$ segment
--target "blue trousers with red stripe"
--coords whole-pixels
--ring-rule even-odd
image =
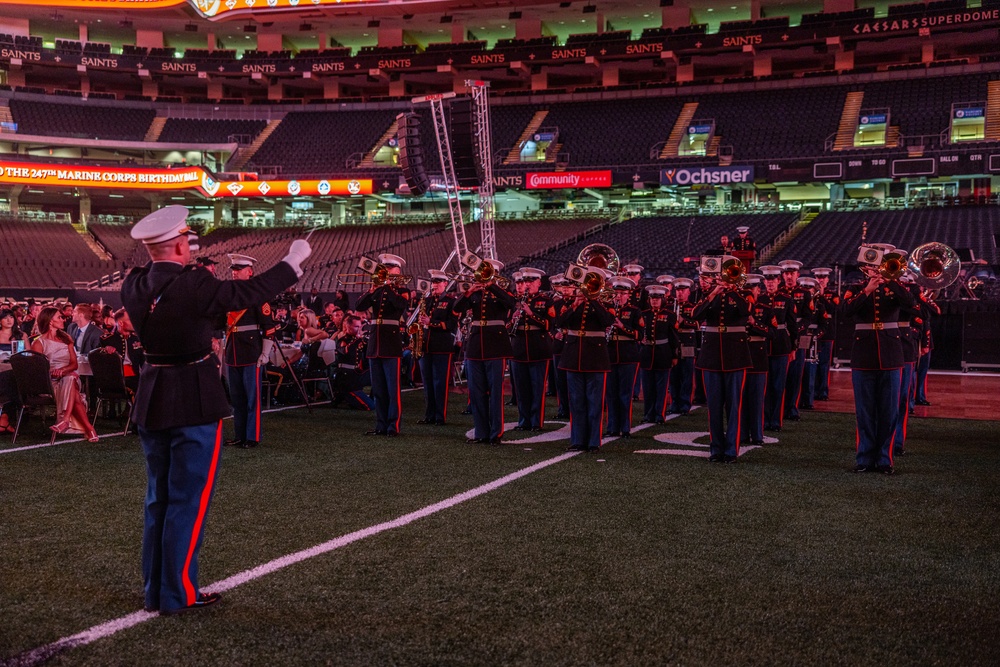
[[[491,359],[487,360],[467,360],[468,386],[474,425],[474,438],[482,440],[490,440],[500,438],[504,431],[503,390],[503,381],[506,359]]]
[[[422,356],[419,361],[425,396],[425,413],[424,420],[429,423],[444,424],[446,420],[448,401],[448,384],[451,372],[451,354],[432,353]]]
[[[703,370],[703,379],[705,387],[711,437],[710,450],[712,455],[738,456],[740,433],[740,418],[743,388],[746,375],[745,370],[723,372]]]
[[[763,439],[764,399],[767,380],[767,373],[761,373],[747,372],[742,398],[743,402],[741,418],[741,427],[742,431],[741,438],[743,442],[762,443]]]
[[[515,397],[518,409],[518,426],[524,429],[540,429],[543,421],[545,381],[547,372],[548,361],[527,362],[511,361],[511,380],[516,389]]]
[[[905,362],[901,372],[901,376],[898,407],[892,442],[892,450],[894,455],[904,451],[908,418],[909,400],[915,381],[915,362]]]
[[[591,450],[598,450],[601,444],[601,422],[603,415],[603,402],[606,380],[606,372],[587,372],[567,371],[570,411],[570,439],[571,445],[586,447]]]
[[[765,417],[764,428],[774,430],[782,427],[782,414],[789,359],[789,355],[778,355],[769,357],[769,369],[766,388],[764,413]]]
[[[607,431],[616,434],[629,434],[631,429],[632,415],[632,396],[638,369],[638,362],[613,364],[608,372],[605,401],[607,405],[608,417]]]
[[[145,607],[151,610],[172,611],[194,603],[199,593],[198,580],[198,558],[205,522],[217,475],[222,443],[222,421],[204,425],[152,431],[137,427],[146,460],[148,483],[145,505],[145,519],[142,554],[142,567],[145,590]]]
[[[669,383],[669,392],[671,400],[668,411],[674,413],[687,413],[691,410],[693,384],[695,375],[694,358],[680,358],[675,368],[671,369]]]
[[[375,404],[376,422],[375,431],[398,433],[400,424],[400,375],[401,359],[397,357],[374,357],[369,359],[373,395]]]
[[[901,375],[900,369],[880,370],[862,370],[852,369],[852,382],[854,391],[858,437],[856,457],[856,464],[868,466],[892,466],[892,439],[898,410]]]
[[[667,407],[667,398],[671,369],[656,369],[650,370],[642,369],[642,387],[644,403],[644,420],[649,423],[659,423],[664,421]]]
[[[230,393],[234,414],[235,438],[260,442],[261,438],[260,417],[260,385],[262,370],[255,363],[248,366],[228,366],[228,374]]]

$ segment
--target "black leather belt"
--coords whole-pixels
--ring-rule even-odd
[[[175,355],[151,353],[147,351],[145,357],[147,363],[156,367],[181,366],[195,364],[205,360],[213,353],[210,349],[184,354],[177,354]]]

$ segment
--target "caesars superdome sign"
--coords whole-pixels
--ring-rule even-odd
[[[686,186],[697,185],[716,185],[746,183],[752,183],[754,179],[754,169],[753,165],[743,166],[732,165],[723,167],[682,167],[661,170],[660,185]]]

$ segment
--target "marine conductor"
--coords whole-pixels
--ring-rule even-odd
[[[130,235],[144,244],[153,262],[130,272],[122,287],[122,300],[147,355],[140,375],[134,414],[147,464],[148,487],[146,495],[142,561],[146,610],[168,615],[203,608],[220,600],[220,593],[202,593],[198,586],[198,557],[204,525],[218,470],[222,441],[222,419],[231,413],[220,376],[218,358],[212,354],[211,337],[216,321],[227,312],[255,306],[295,283],[302,274],[300,264],[312,253],[307,241],[294,240],[286,257],[271,269],[245,281],[220,281],[207,271],[194,269],[188,240],[196,238],[186,223],[187,209],[172,205],[150,214],[134,226]]]

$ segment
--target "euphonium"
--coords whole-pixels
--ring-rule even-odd
[[[579,254],[576,263],[582,266],[590,266],[609,270],[613,275],[618,272],[620,261],[616,251],[608,245],[601,243],[593,243],[583,248]]]
[[[936,290],[950,286],[958,278],[961,268],[961,263],[956,251],[943,243],[931,242],[919,246],[910,253],[906,266],[914,273],[916,283],[922,288]]]

